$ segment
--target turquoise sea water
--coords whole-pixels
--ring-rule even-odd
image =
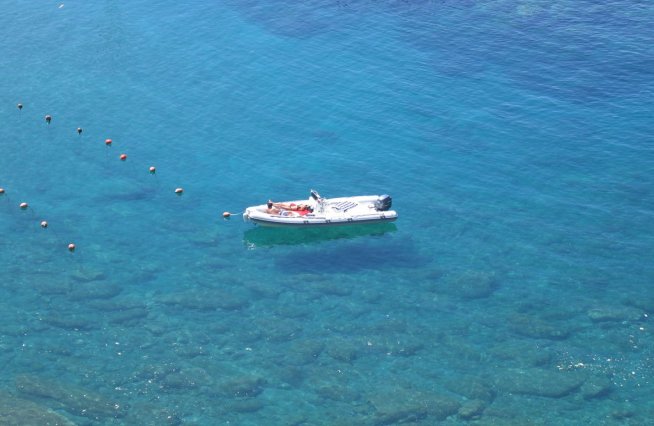
[[[0,185],[6,192],[0,199],[0,424],[237,424],[241,425],[432,424],[647,424],[654,416],[654,345],[651,316],[654,310],[654,119],[654,9],[651,2],[529,1],[301,1],[228,0],[179,2],[2,2],[0,21]],[[389,193],[401,218],[393,225],[309,231],[268,230],[221,216],[267,200],[307,198],[311,187],[328,197]]]

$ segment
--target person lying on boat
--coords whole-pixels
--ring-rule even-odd
[[[266,213],[271,214],[276,214],[274,215],[280,214],[281,210],[273,205],[272,201],[269,201],[267,204],[267,208]]]
[[[288,217],[296,217],[301,215],[297,212],[288,210],[281,209],[274,206],[272,202],[268,202],[267,204],[267,208],[266,213],[273,215],[276,215]]]
[[[268,204],[283,210],[295,211],[302,215],[313,212],[313,207],[307,204],[283,203],[276,203],[269,200]]]

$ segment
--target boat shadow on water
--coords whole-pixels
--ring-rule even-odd
[[[249,249],[284,246],[290,249],[281,251],[273,256],[276,267],[286,273],[343,273],[390,268],[415,268],[423,266],[430,260],[421,254],[411,238],[395,235],[396,227],[394,223],[359,225],[324,228],[268,228],[258,227],[245,232],[244,242]]]
[[[374,224],[328,227],[302,228],[288,228],[262,227],[258,226],[249,230],[244,232],[244,242],[247,247],[251,249],[266,247],[297,245],[313,245],[328,241],[339,240],[345,240],[368,236],[375,237],[394,232],[398,229],[394,223],[381,223],[379,224]]]

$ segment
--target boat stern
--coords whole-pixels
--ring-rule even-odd
[[[247,208],[244,212],[242,216],[244,222],[250,222],[250,208]]]

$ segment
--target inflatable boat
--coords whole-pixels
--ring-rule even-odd
[[[315,190],[311,190],[309,200],[290,201],[282,203],[266,204],[248,207],[243,214],[244,220],[264,226],[285,227],[307,227],[347,225],[390,222],[395,221],[398,215],[395,211],[391,210],[392,200],[389,195],[374,195],[333,198],[327,199],[320,196]]]

